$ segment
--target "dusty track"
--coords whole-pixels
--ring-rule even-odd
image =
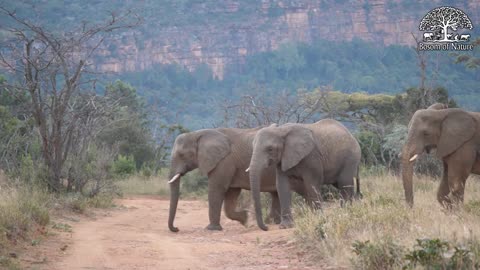
[[[35,269],[179,269],[321,269],[322,265],[306,263],[302,254],[297,252],[292,241],[292,230],[279,230],[276,225],[270,225],[270,231],[266,232],[261,231],[255,226],[243,227],[238,223],[222,217],[223,232],[213,232],[203,229],[208,224],[207,211],[207,203],[202,201],[180,201],[175,225],[181,230],[177,233],[170,232],[167,227],[168,201],[154,198],[134,198],[118,201],[118,205],[124,205],[120,209],[109,211],[107,216],[94,219],[83,218],[78,222],[72,223],[73,233],[58,237],[68,245],[63,255],[55,256],[45,264],[37,265]]]

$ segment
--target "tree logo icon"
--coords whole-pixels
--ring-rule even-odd
[[[463,29],[473,29],[472,23],[466,13],[459,9],[453,7],[443,6],[434,9],[427,13],[420,22],[419,29],[421,31],[426,31],[423,35],[423,42],[468,42],[470,38],[470,34],[466,33],[457,33],[458,30]]]

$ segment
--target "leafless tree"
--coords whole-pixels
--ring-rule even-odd
[[[222,122],[214,126],[230,126],[242,128],[248,128],[276,123],[280,124],[287,123],[304,123],[317,121],[323,118],[320,114],[322,111],[322,101],[325,97],[322,95],[311,95],[311,93],[304,90],[300,90],[295,93],[291,93],[284,91],[269,95],[266,91],[260,90],[254,95],[244,95],[238,101],[224,100],[219,105],[223,114]]]
[[[28,96],[32,115],[41,140],[42,155],[49,175],[49,186],[55,190],[59,190],[61,186],[61,179],[63,170],[72,148],[82,143],[77,135],[82,132],[90,132],[86,130],[81,130],[77,128],[82,121],[93,121],[91,113],[95,115],[96,103],[95,98],[88,101],[88,97],[79,95],[85,91],[90,91],[94,88],[95,80],[91,59],[97,49],[114,31],[127,29],[135,27],[141,23],[140,18],[133,13],[129,12],[119,15],[112,13],[108,20],[100,24],[90,24],[84,23],[76,29],[59,33],[50,32],[45,28],[25,18],[21,18],[13,11],[0,6],[0,14],[12,20],[14,26],[4,30],[10,33],[7,41],[1,45],[0,63],[19,79],[17,83],[8,87],[13,95],[26,92]]]

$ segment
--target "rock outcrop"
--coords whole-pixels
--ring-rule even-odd
[[[100,50],[100,56],[96,64],[99,71],[117,72],[134,71],[148,69],[157,64],[167,64],[176,63],[192,71],[200,64],[208,64],[216,78],[223,79],[227,66],[237,66],[242,64],[247,56],[258,52],[274,50],[283,43],[294,42],[302,42],[309,43],[316,39],[325,39],[335,41],[346,41],[357,38],[383,45],[411,45],[415,43],[411,33],[421,38],[418,28],[420,20],[430,10],[441,5],[442,1],[422,1],[376,0],[370,1],[288,0],[262,0],[261,4],[242,21],[235,20],[229,21],[228,17],[240,12],[245,5],[253,5],[251,1],[230,0],[213,10],[201,5],[194,6],[190,12],[203,16],[207,13],[211,16],[223,16],[228,19],[223,23],[214,22],[210,23],[159,26],[155,24],[155,19],[146,19],[145,29],[126,33]],[[469,16],[475,27],[480,17],[480,1],[459,1],[457,7],[465,11]],[[154,27],[156,31],[149,31]]]

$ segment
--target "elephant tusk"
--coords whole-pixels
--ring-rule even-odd
[[[170,184],[174,182],[178,179],[180,178],[180,173],[176,174],[170,181],[167,182]]]
[[[245,172],[249,172],[250,168],[248,167],[245,171]]]
[[[416,159],[418,156],[418,154],[416,154],[412,157],[411,157],[409,161],[411,162],[415,160],[416,160]]]

